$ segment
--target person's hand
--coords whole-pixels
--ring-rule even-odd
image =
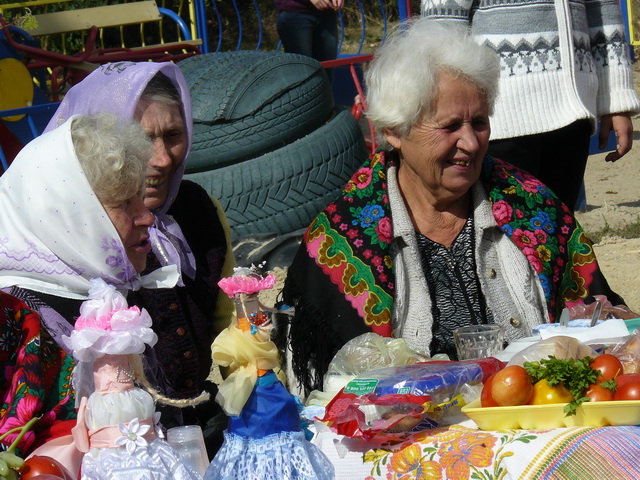
[[[602,116],[600,123],[599,148],[604,149],[607,143],[611,131],[614,130],[617,140],[617,149],[607,154],[605,158],[606,162],[614,162],[618,160],[631,150],[633,139],[633,126],[631,121],[631,117],[629,113],[619,113],[615,114],[610,114]]]
[[[337,11],[343,8],[344,2],[344,0],[331,0],[332,6],[332,8],[336,11]]]
[[[316,9],[320,10],[333,9],[333,3],[331,3],[335,0],[310,0],[312,4]]]

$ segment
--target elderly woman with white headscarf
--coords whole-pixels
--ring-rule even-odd
[[[129,304],[147,308],[153,320],[153,328],[159,338],[154,350],[160,372],[155,372],[157,381],[167,394],[175,398],[186,398],[196,396],[204,389],[214,393],[216,387],[206,380],[211,370],[211,344],[215,335],[229,325],[233,306],[228,297],[219,294],[218,280],[231,275],[235,264],[230,246],[230,234],[224,213],[220,205],[195,183],[182,179],[191,145],[192,126],[191,99],[186,81],[178,66],[171,63],[134,62],[121,62],[101,66],[69,90],[46,129],[53,128],[74,114],[113,113],[121,119],[140,122],[153,144],[153,154],[148,161],[145,197],[145,204],[156,218],[150,230],[152,251],[148,258],[149,268],[177,264],[182,278],[175,288],[141,289],[128,295]],[[173,419],[178,423],[206,425],[215,412],[208,404],[198,408],[182,410],[180,419],[162,418],[168,426]]]
[[[492,323],[503,325],[507,341],[528,336],[537,324],[556,321],[563,307],[593,300],[593,294],[605,294],[614,304],[623,302],[608,286],[599,269],[591,244],[567,207],[545,185],[519,169],[486,155],[490,133],[489,119],[496,98],[499,63],[494,51],[475,42],[467,30],[427,20],[417,20],[398,29],[376,54],[366,73],[368,113],[384,146],[362,165],[345,187],[341,195],[321,212],[308,228],[303,243],[288,272],[283,294],[285,304],[296,307],[289,334],[295,374],[306,389],[321,388],[324,373],[337,350],[353,337],[372,331],[384,336],[404,338],[410,347],[428,354],[445,353],[456,359],[452,330],[463,326]]]
[[[74,116],[58,128],[33,140],[17,156],[11,166],[0,178],[0,320],[0,360],[4,368],[0,389],[3,405],[0,421],[0,434],[25,424],[35,416],[43,416],[36,424],[36,432],[28,432],[19,444],[19,451],[24,454],[51,438],[67,434],[75,422],[75,399],[70,380],[74,362],[60,339],[71,332],[82,302],[88,298],[91,278],[100,278],[124,292],[144,286],[173,286],[179,278],[175,266],[164,267],[147,276],[139,275],[145,269],[147,255],[151,248],[148,231],[154,217],[143,204],[144,176],[152,146],[138,124],[119,124],[115,116],[97,116]],[[9,445],[16,436],[5,437],[2,443]]]

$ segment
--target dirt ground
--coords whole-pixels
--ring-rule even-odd
[[[588,162],[585,178],[587,205],[587,212],[575,214],[587,233],[599,230],[608,225],[613,228],[640,220],[640,136],[640,115],[635,115],[633,119],[634,129],[634,143],[631,152],[614,164],[604,162],[605,153],[591,156]],[[612,288],[624,298],[630,308],[640,314],[640,238],[624,239],[613,236],[608,236],[594,246],[601,267]],[[635,89],[640,94],[640,65],[635,65]]]

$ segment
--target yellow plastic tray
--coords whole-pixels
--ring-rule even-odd
[[[479,399],[462,408],[462,412],[468,415],[482,430],[520,429],[535,430],[563,427],[582,426],[631,425],[640,425],[640,401],[614,401],[585,403],[578,407],[576,415],[572,416],[565,416],[564,409],[566,404],[528,405],[509,407],[489,407],[481,408]]]

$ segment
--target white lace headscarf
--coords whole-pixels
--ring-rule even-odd
[[[0,178],[0,288],[17,286],[66,298],[87,299],[91,278],[100,278],[122,291],[148,286],[173,286],[178,279],[175,266],[156,271],[142,279],[131,264],[118,233],[85,176],[75,153],[70,130],[72,118],[58,128],[38,137],[23,148],[10,167]]]

